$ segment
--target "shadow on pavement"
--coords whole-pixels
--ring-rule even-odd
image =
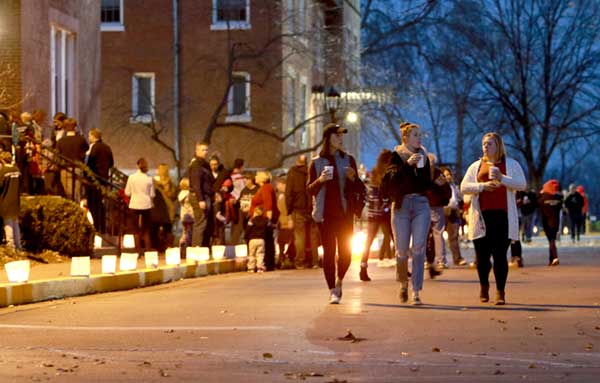
[[[441,283],[463,284],[475,284],[479,285],[479,280],[475,279],[444,279],[443,277],[437,276],[433,281]],[[509,281],[511,280],[507,281],[507,285],[518,284],[528,284],[531,282],[525,281]],[[493,283],[493,278],[492,281]]]
[[[496,306],[492,304],[485,306],[456,306],[446,305],[424,304],[419,306],[415,306],[408,304],[390,304],[368,303],[364,306],[406,309],[425,310],[461,311],[480,311],[484,310],[493,311],[512,311],[533,312],[566,311],[559,309],[572,308],[598,308],[594,306],[585,306],[551,305],[533,305],[513,304],[509,303],[505,306]]]

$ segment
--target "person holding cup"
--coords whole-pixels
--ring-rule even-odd
[[[323,266],[324,274],[330,293],[329,303],[338,305],[342,297],[342,282],[351,262],[351,241],[353,233],[353,214],[357,213],[354,200],[351,196],[353,191],[365,188],[357,174],[357,168],[355,158],[344,151],[343,138],[348,129],[334,123],[325,125],[323,132],[323,146],[318,156],[311,161],[308,173],[307,190],[313,200],[313,207],[312,216],[319,229],[323,250]],[[336,245],[338,255],[336,260]]]
[[[513,159],[507,157],[502,139],[498,134],[491,132],[484,135],[482,139],[482,145],[483,157],[470,165],[461,184],[461,191],[466,195],[471,195],[471,202],[468,214],[468,238],[473,241],[476,255],[477,270],[480,282],[480,302],[489,302],[489,273],[491,268],[490,257],[493,257],[493,269],[496,282],[496,305],[505,305],[505,287],[509,269],[507,258],[507,251],[511,241],[519,239],[518,215],[516,201],[516,191],[525,189],[526,183],[522,167]]]
[[[412,305],[421,305],[420,292],[423,286],[424,264],[427,238],[430,224],[430,208],[426,192],[432,188],[432,181],[429,161],[426,150],[421,145],[421,130],[418,124],[405,122],[400,125],[402,144],[395,147],[391,162],[384,178],[385,187],[382,185],[384,196],[390,198],[392,202],[391,222],[397,259],[397,279],[401,282],[400,299],[405,304],[408,300],[408,254],[412,251]],[[412,236],[412,250],[410,247]]]

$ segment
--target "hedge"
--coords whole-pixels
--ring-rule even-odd
[[[68,256],[92,256],[95,230],[86,217],[85,212],[75,202],[56,196],[30,196],[21,198],[20,222],[22,245],[28,251],[37,253],[46,250],[52,250]]]

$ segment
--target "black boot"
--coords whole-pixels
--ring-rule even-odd
[[[489,284],[487,285],[481,285],[480,288],[480,301],[483,302],[488,302],[489,300]]]
[[[367,271],[367,267],[361,266],[359,276],[361,281],[371,281],[371,279],[368,275]]]
[[[498,290],[496,294],[496,300],[495,305],[504,305],[505,303],[505,292],[502,290]]]
[[[442,273],[441,271],[437,270],[434,266],[430,265],[428,269],[430,278],[433,279],[437,276],[441,275]]]

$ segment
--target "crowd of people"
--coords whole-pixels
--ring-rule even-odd
[[[523,170],[517,161],[507,156],[502,137],[492,132],[482,137],[482,157],[470,165],[461,183],[457,185],[452,168],[437,165],[436,156],[424,149],[420,127],[413,123],[400,124],[401,144],[390,150],[382,150],[372,171],[368,173],[344,148],[343,139],[348,129],[332,122],[324,127],[322,150],[310,162],[301,154],[289,170],[274,177],[267,171],[247,172],[242,158],[236,159],[229,171],[207,143],[197,142],[194,156],[179,183],[174,182],[166,164],[159,164],[154,177],[150,176],[148,162],[144,157],[137,160],[137,171],[129,176],[123,191],[123,198],[129,210],[136,249],[140,255],[151,249],[162,251],[174,244],[177,234],[182,257],[189,246],[248,244],[248,272],[259,273],[276,269],[323,268],[331,304],[341,302],[343,280],[350,266],[355,218],[367,218],[366,243],[361,257],[359,277],[361,281],[371,281],[368,270],[371,246],[380,229],[383,235],[379,252],[379,266],[396,265],[396,278],[400,283],[400,301],[408,302],[411,287],[411,304],[420,305],[425,271],[434,279],[448,266],[446,241],[455,267],[468,265],[460,250],[460,235],[466,223],[468,240],[473,241],[476,255],[474,265],[479,277],[481,302],[489,301],[489,272],[493,270],[496,283],[496,304],[504,304],[509,264],[506,254],[510,246],[512,257],[511,264],[523,266],[521,243],[530,243],[535,227],[542,227],[549,244],[549,266],[559,265],[556,243],[567,224],[573,242],[579,241],[584,228],[588,202],[582,186],[570,185],[568,192],[562,192],[557,180],[548,180],[540,191],[527,190]],[[43,113],[38,111],[17,116],[0,115],[0,215],[3,219],[7,244],[19,249],[18,194],[57,194],[83,204],[90,210],[97,231],[101,231],[107,219],[99,183],[93,181],[82,187],[82,168],[73,164],[85,164],[102,182],[107,181],[114,163],[111,148],[103,142],[100,130],[90,129],[87,140],[78,130],[77,121],[60,112],[54,116],[52,129],[46,134],[42,128]],[[59,168],[51,159],[54,154],[72,160]],[[42,156],[43,147],[54,149]],[[317,254],[319,245],[323,250],[322,258]]]

